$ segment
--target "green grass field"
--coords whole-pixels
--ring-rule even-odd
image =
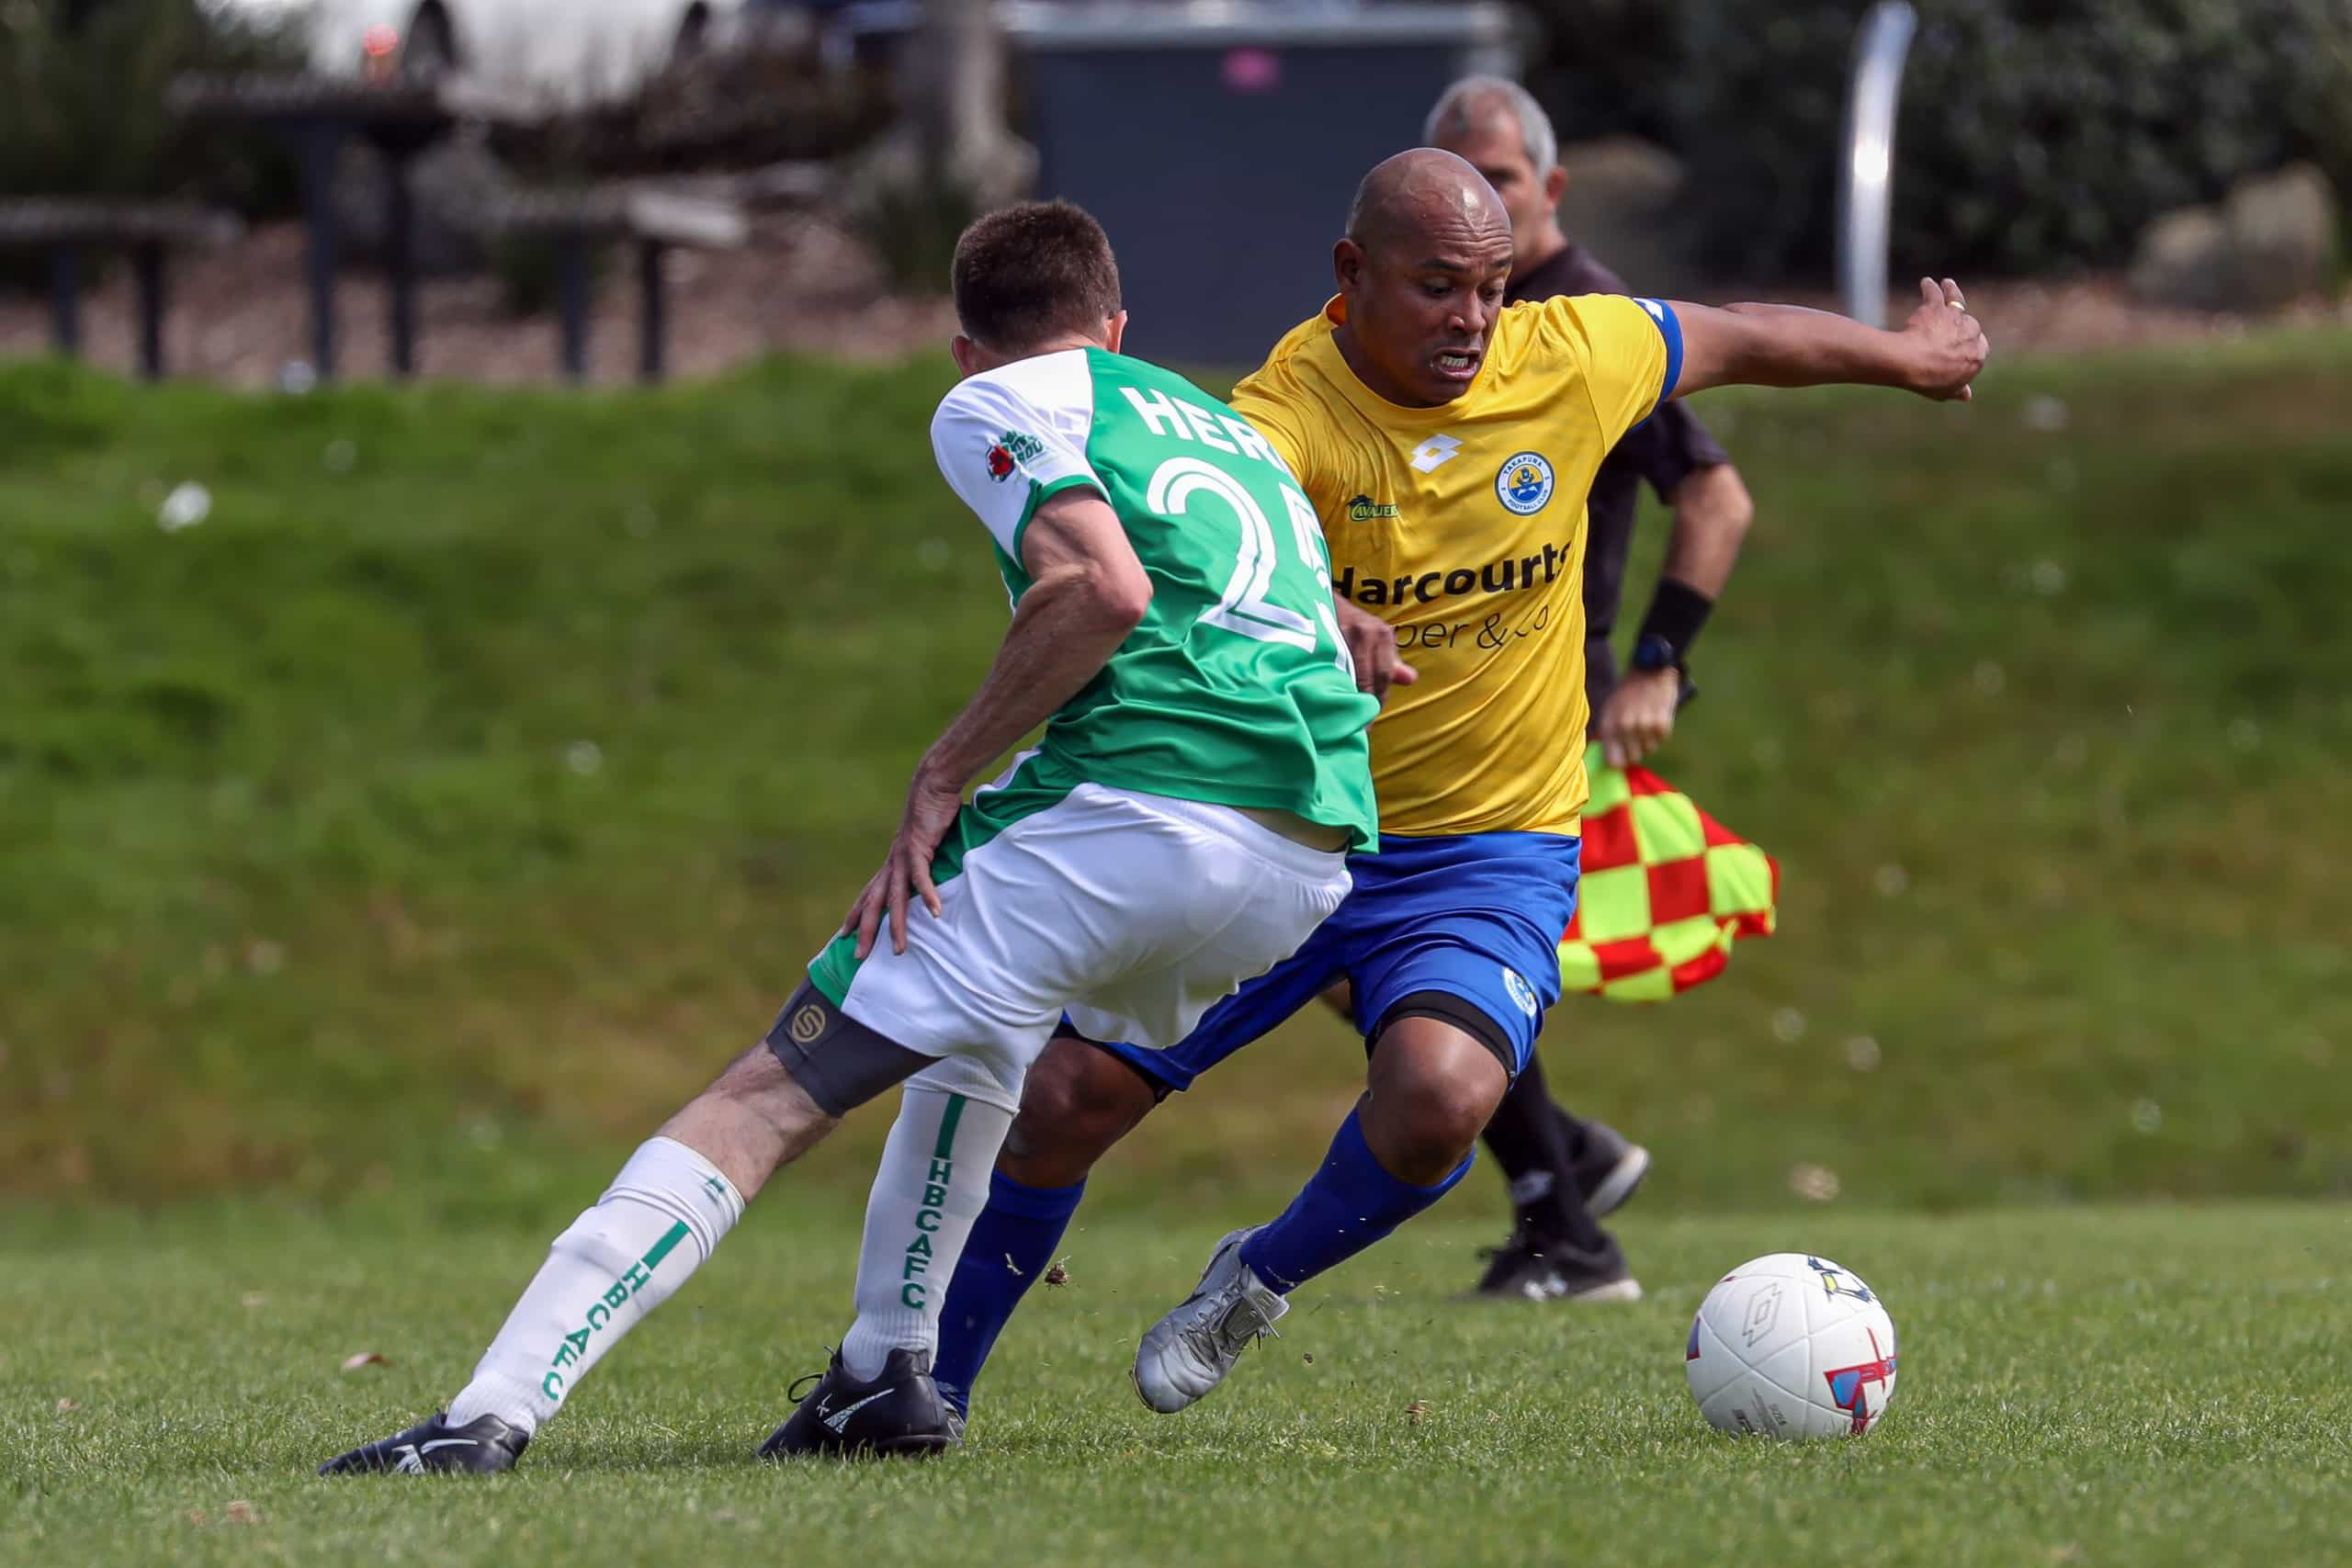
[[[159,1224],[117,1218],[0,1243],[0,1558],[27,1564],[673,1562],[1533,1562],[1879,1564],[2332,1564],[2352,1557],[2351,1255],[2341,1213],[2301,1206],[2086,1208],[1915,1219],[1864,1212],[1784,1218],[1628,1219],[1652,1292],[1639,1306],[1573,1309],[1455,1303],[1482,1230],[1453,1204],[1301,1293],[1291,1314],[1214,1399],[1175,1418],[1144,1411],[1125,1378],[1136,1335],[1188,1287],[1217,1230],[1202,1219],[1082,1217],[1069,1244],[1070,1285],[1034,1301],[1000,1346],[967,1449],[932,1465],[758,1464],[749,1457],[845,1318],[854,1208],[785,1181],[710,1264],[605,1364],[509,1478],[314,1478],[316,1462],[447,1399],[558,1226],[441,1231],[393,1207],[326,1223],[281,1209],[189,1212]],[[1680,1352],[1690,1314],[1713,1277],[1759,1251],[1817,1249],[1866,1272],[1902,1331],[1902,1371],[1891,1412],[1862,1441],[1783,1447],[1713,1435],[1687,1397]],[[340,1371],[361,1350],[390,1364]]]
[[[859,1201],[886,1116],[866,1115],[777,1188],[718,1260],[606,1367],[514,1477],[481,1486],[317,1482],[312,1464],[446,1398],[557,1231],[653,1123],[760,1028],[883,847],[909,765],[978,674],[1004,619],[984,547],[934,478],[923,432],[944,370],[780,364],[709,386],[586,396],[363,387],[292,399],[134,387],[52,366],[0,367],[0,1562],[753,1562],[856,1554],[931,1561],[1523,1562],[2331,1563],[2351,1560],[2352,1307],[2352,338],[2304,333],[2203,349],[1996,365],[1967,412],[1869,395],[1711,396],[1702,404],[1759,498],[1759,527],[1700,653],[1703,695],[1660,768],[1782,861],[1782,932],[1670,1009],[1561,1008],[1544,1048],[1563,1093],[1640,1135],[1658,1163],[1623,1237],[1652,1299],[1623,1311],[1492,1310],[1451,1302],[1500,1228],[1491,1178],[1325,1281],[1213,1404],[1151,1418],[1124,1382],[1135,1335],[1188,1286],[1215,1235],[1286,1198],[1361,1081],[1361,1051],[1331,1020],[1303,1019],[1153,1119],[1098,1178],[1069,1271],[1011,1331],[967,1450],[931,1468],[755,1468],[747,1457],[844,1320]],[[1789,1450],[1714,1438],[1682,1391],[1683,1330],[1705,1284],[1747,1256],[1796,1247],[1841,1258],[1883,1292],[1904,1334],[1901,1392],[1866,1441]],[[158,505],[187,480],[213,497],[200,527],[159,530]],[[1836,1202],[1796,1195],[1797,1166],[1835,1173]]]

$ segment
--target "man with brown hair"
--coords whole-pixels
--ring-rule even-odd
[[[959,241],[952,278],[962,333],[951,346],[963,378],[941,403],[931,434],[941,473],[988,529],[1014,615],[987,678],[919,763],[889,853],[768,1032],[634,1154],[605,1196],[564,1232],[447,1414],[328,1461],[326,1472],[506,1470],[605,1352],[707,1258],[767,1179],[828,1134],[849,1110],[906,1082],[869,1201],[853,1325],[816,1387],[760,1452],[919,1452],[951,1445],[957,1433],[930,1373],[940,1308],[1033,1062],[1060,1028],[1094,1041],[1174,1047],[1211,1005],[1295,950],[1350,889],[1345,854],[1376,833],[1364,730],[1377,704],[1357,690],[1314,510],[1260,432],[1176,375],[1117,353],[1125,323],[1114,260],[1099,224],[1068,203],[1030,203],[983,217]],[[1038,745],[964,800],[981,770],[1043,725]]]

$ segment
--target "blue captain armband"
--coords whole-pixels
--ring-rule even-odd
[[[1663,300],[1637,297],[1634,301],[1651,317],[1657,326],[1665,344],[1667,356],[1660,392],[1655,404],[1659,407],[1669,400],[1679,381],[1684,356],[1682,331],[1676,312]]]

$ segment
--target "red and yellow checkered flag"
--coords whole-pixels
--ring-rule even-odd
[[[1770,935],[1775,928],[1779,867],[1764,852],[1727,830],[1667,782],[1638,765],[1620,770],[1606,765],[1600,747],[1593,745],[1586,760],[1592,795],[1583,818],[1582,868],[1577,910],[1558,948],[1564,993],[1590,993],[1619,1002],[1661,1001],[1712,978],[1724,968],[1735,941]]]

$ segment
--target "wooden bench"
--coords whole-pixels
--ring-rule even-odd
[[[568,192],[538,191],[511,193],[492,201],[481,218],[481,231],[492,237],[547,239],[555,251],[562,363],[566,378],[577,383],[586,377],[590,313],[588,277],[591,254],[600,245],[615,243],[633,244],[637,252],[639,290],[639,378],[657,383],[665,372],[667,318],[663,259],[671,248],[734,249],[747,242],[749,224],[741,208],[734,202],[639,186],[611,186]]]
[[[58,352],[70,357],[79,353],[83,260],[91,251],[126,252],[131,259],[137,296],[141,374],[151,381],[164,375],[163,322],[166,309],[166,255],[171,249],[217,246],[234,242],[243,228],[234,214],[182,202],[155,200],[0,197],[0,250],[46,252],[51,265],[51,336]]]

